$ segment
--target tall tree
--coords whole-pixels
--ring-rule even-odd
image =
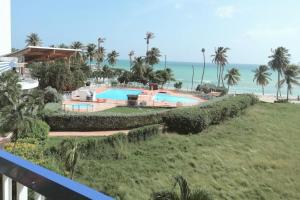
[[[206,63],[205,62],[205,48],[202,48],[203,62],[203,69],[201,79],[201,84],[200,82],[201,86],[203,84],[203,80],[205,72]]]
[[[268,57],[271,59],[268,64],[271,68],[272,70],[277,71],[278,75],[277,86],[277,90],[276,97],[278,101],[280,89],[280,84],[281,74],[282,76],[285,69],[288,65],[290,61],[290,55],[288,49],[287,49],[283,47],[279,47],[274,50],[272,50],[272,55]]]
[[[131,69],[133,76],[134,81],[140,82],[143,83],[145,82],[146,64],[145,66],[144,58],[140,57],[136,57],[133,61],[133,65],[132,65]]]
[[[117,59],[119,55],[119,53],[117,51],[113,50],[113,51],[107,54],[107,60],[110,65],[113,66],[117,63]]]
[[[144,38],[146,41],[147,48],[146,55],[149,50],[149,48],[150,40],[154,38],[154,36],[155,38],[154,33],[150,32],[147,32],[146,35],[146,37]]]
[[[268,66],[264,65],[260,65],[254,72],[254,77],[253,81],[255,81],[258,86],[259,84],[262,88],[262,93],[264,96],[264,88],[267,84],[268,86],[269,80],[271,80]]]
[[[87,51],[86,53],[89,59],[90,67],[91,69],[92,61],[94,60],[96,53],[96,45],[92,43],[90,44],[88,44],[87,47]]]
[[[70,47],[73,49],[82,49],[83,48],[83,44],[79,41],[74,41],[71,45]]]
[[[104,47],[100,47],[100,49],[99,47],[96,53],[96,57],[97,63],[98,68],[100,68],[102,63],[103,63],[105,59],[105,55],[106,51]]]
[[[192,85],[191,90],[193,90],[194,80],[194,65],[192,65]]]
[[[135,52],[132,50],[131,50],[128,55],[129,56],[130,66],[131,68],[132,64],[132,57],[134,56]]]
[[[234,68],[231,69],[227,71],[229,72],[225,75],[225,80],[227,80],[228,89],[229,91],[229,87],[234,85],[238,85],[237,84],[240,80],[240,74],[238,69]]]
[[[37,33],[32,33],[28,35],[26,41],[26,45],[29,46],[40,46],[42,45],[42,41]]]
[[[195,190],[191,190],[186,180],[186,179],[181,176],[178,176],[173,179],[175,179],[175,183],[173,188],[171,191],[167,191],[155,192],[151,195],[151,199],[154,200],[213,200],[213,197],[207,191],[200,189]],[[178,184],[180,193],[176,193],[175,189]]]
[[[300,77],[299,78],[300,71],[299,66],[295,65],[289,65],[284,69],[283,73],[283,77],[284,79],[280,81],[280,83],[282,86],[285,82],[287,86],[287,100],[289,100],[289,94],[292,94],[292,85],[300,85],[299,81]]]
[[[160,60],[158,59],[161,57],[160,50],[157,48],[153,47],[152,49],[151,47],[151,50],[147,52],[145,60],[147,64],[151,65],[153,68],[153,65],[158,64]]]
[[[215,49],[215,53],[213,56],[212,54],[213,60],[211,61],[217,65],[217,74],[218,86],[220,86],[221,81],[224,88],[224,75],[223,77],[224,69],[225,67],[228,62],[227,57],[227,51],[230,50],[229,48],[225,47],[217,47],[219,48]]]
[[[62,43],[57,46],[60,48],[70,48],[68,46],[63,43]]]

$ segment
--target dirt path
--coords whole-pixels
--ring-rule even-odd
[[[93,136],[108,136],[116,134],[122,132],[127,134],[129,130],[120,130],[116,131],[96,131],[78,132],[74,131],[68,132],[57,132],[55,131],[49,132],[49,137],[76,137]]]

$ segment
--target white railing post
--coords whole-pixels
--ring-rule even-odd
[[[11,179],[8,177],[4,175],[2,175],[2,180],[3,184],[2,182],[3,190],[3,195],[2,199],[5,200],[12,200],[12,179]]]
[[[40,194],[35,192],[34,195],[34,199],[37,200],[45,200],[45,197]]]
[[[28,188],[25,186],[19,183],[17,183],[17,200],[28,200]]]

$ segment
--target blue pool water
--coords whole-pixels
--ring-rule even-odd
[[[81,103],[79,104],[72,104],[66,105],[69,107],[73,109],[86,109],[91,108],[94,106],[90,104],[85,104]]]
[[[190,98],[177,96],[164,93],[159,93],[155,95],[154,100],[157,101],[163,102],[162,101],[174,103],[180,102],[183,103],[197,103],[198,101],[194,99]]]
[[[138,95],[142,93],[142,90],[123,89],[108,89],[103,92],[96,94],[96,98],[104,99],[121,100],[127,100],[127,95]]]

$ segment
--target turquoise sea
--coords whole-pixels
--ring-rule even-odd
[[[176,80],[183,82],[183,90],[192,90],[192,65],[194,65],[194,89],[200,83],[202,74],[203,64],[195,62],[167,62],[167,67],[172,68]],[[241,79],[238,85],[230,88],[230,93],[250,93],[261,94],[262,92],[261,86],[256,85],[253,81],[254,74],[253,70],[254,70],[260,65],[246,64],[228,64],[225,69],[226,73],[228,69],[233,67],[238,68],[241,74]],[[206,63],[206,69],[204,77],[204,82],[217,84],[217,78],[216,74],[217,72],[217,68],[215,64],[210,63]],[[276,87],[277,73],[270,70],[271,76],[271,80],[268,86],[265,87],[265,95],[272,95],[276,94]],[[128,70],[130,69],[129,60],[119,60],[115,67],[116,68],[123,68]],[[296,96],[300,95],[300,86],[294,86],[292,96]],[[154,69],[164,69],[165,65],[163,61],[161,63],[154,66]],[[283,96],[287,95],[286,94],[286,89],[284,85],[281,91]],[[172,88],[174,83],[171,83],[165,87]]]

